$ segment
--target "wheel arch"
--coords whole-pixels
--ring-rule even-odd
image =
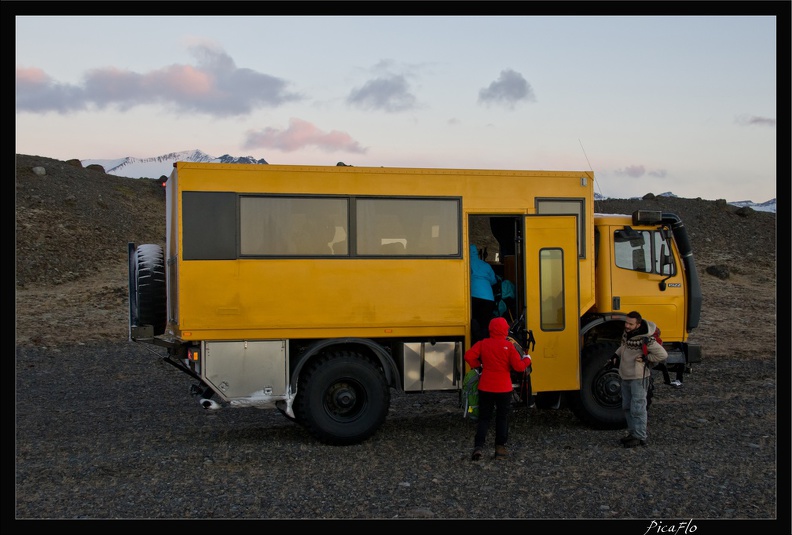
[[[627,316],[627,313],[614,312],[609,313],[602,313],[589,315],[582,317],[582,333],[586,333],[594,329],[602,329],[604,325],[609,328],[617,324],[614,322],[623,322]],[[619,323],[618,328],[619,334],[623,330],[621,325]]]
[[[624,427],[620,406],[620,392],[618,374],[616,369],[605,370],[601,368],[606,361],[619,346],[621,339],[625,314],[615,313],[590,315],[584,318],[581,329],[581,349],[580,356],[581,386],[580,390],[567,393],[572,411],[584,424],[597,429],[615,429]]]
[[[331,351],[346,350],[356,352],[368,358],[381,366],[384,371],[386,382],[390,387],[399,387],[399,374],[396,364],[390,354],[379,344],[370,339],[360,338],[340,338],[338,339],[325,339],[314,342],[305,348],[300,354],[297,361],[292,370],[289,380],[292,392],[296,392],[302,371],[313,359],[318,358],[323,354]]]
[[[587,348],[595,344],[607,341],[619,343],[623,332],[623,322],[627,314],[619,313],[609,313],[607,314],[599,314],[583,318],[581,330],[581,341],[580,356],[582,360]]]

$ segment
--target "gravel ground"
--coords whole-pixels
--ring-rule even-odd
[[[469,461],[475,425],[463,418],[457,394],[430,393],[406,395],[394,392],[389,419],[376,435],[361,445],[338,447],[322,445],[276,411],[247,408],[206,412],[187,394],[191,378],[162,361],[155,346],[122,341],[55,348],[16,348],[16,519],[523,519],[641,519],[629,532],[643,534],[650,518],[673,526],[671,519],[684,519],[702,527],[720,519],[777,519],[776,369],[774,360],[705,359],[680,390],[660,384],[649,417],[650,446],[625,450],[617,444],[622,431],[595,431],[582,426],[567,410],[516,409],[511,416],[510,459],[492,461],[492,435],[486,457],[476,464]]]
[[[581,521],[579,532],[598,531],[644,535],[727,533],[760,523],[762,533],[792,533],[789,502],[789,432],[781,433],[782,475],[777,475],[777,361],[785,367],[780,377],[789,377],[787,353],[776,359],[776,214],[736,210],[722,201],[657,197],[596,202],[598,213],[631,213],[635,208],[675,212],[687,223],[702,283],[703,303],[700,324],[689,341],[702,344],[704,357],[680,391],[660,385],[649,417],[650,447],[625,450],[617,444],[621,431],[595,431],[584,427],[566,410],[516,410],[511,417],[510,459],[469,462],[475,425],[462,418],[457,394],[393,394],[391,412],[381,431],[363,444],[345,447],[323,446],[275,410],[233,409],[207,413],[187,393],[192,380],[160,359],[155,346],[127,342],[127,243],[165,243],[164,194],[156,181],[115,177],[70,161],[16,154],[15,368],[15,518],[29,530],[37,520],[50,530],[54,520],[81,521],[80,531],[107,530],[104,520],[150,519],[176,521],[227,519],[250,521],[330,520],[329,530],[366,520],[410,520],[423,523],[453,519],[525,519],[554,530],[558,518]],[[789,387],[782,388],[782,409],[789,409]],[[708,274],[709,266],[731,274],[726,278]],[[778,518],[779,480],[782,498],[781,523]],[[789,413],[780,420],[788,431]],[[490,521],[473,529],[491,529]],[[44,175],[32,171],[44,166]]]

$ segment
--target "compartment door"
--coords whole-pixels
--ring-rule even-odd
[[[533,359],[532,384],[534,392],[576,390],[580,388],[579,288],[577,222],[577,217],[573,215],[532,215],[525,218],[524,256],[525,260],[526,327],[533,331],[536,344],[534,349],[529,352]]]

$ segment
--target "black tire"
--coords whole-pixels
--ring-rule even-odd
[[[319,358],[311,364],[302,377],[295,402],[297,419],[315,438],[324,443],[334,445],[347,445],[361,443],[374,434],[384,421],[390,406],[390,392],[382,370],[360,355],[349,352],[339,352]]]
[[[571,410],[584,423],[596,429],[619,429],[627,427],[622,409],[621,382],[617,369],[606,365],[620,345],[614,342],[606,342],[592,345],[584,350],[582,360],[582,384],[577,396],[572,396]]]
[[[167,299],[165,265],[163,250],[159,245],[151,244],[144,244],[136,247],[134,263],[134,287],[132,308],[138,325],[152,325],[155,336],[165,333],[167,317]]]

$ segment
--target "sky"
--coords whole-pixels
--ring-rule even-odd
[[[777,197],[777,25],[788,40],[788,21],[771,15],[721,16],[209,16],[16,16],[16,153],[66,160],[145,158],[198,149],[211,156],[251,156],[275,164],[410,167],[594,171],[596,192],[608,197],[623,198],[671,192],[680,197],[762,202]],[[788,106],[788,84],[781,104]]]

